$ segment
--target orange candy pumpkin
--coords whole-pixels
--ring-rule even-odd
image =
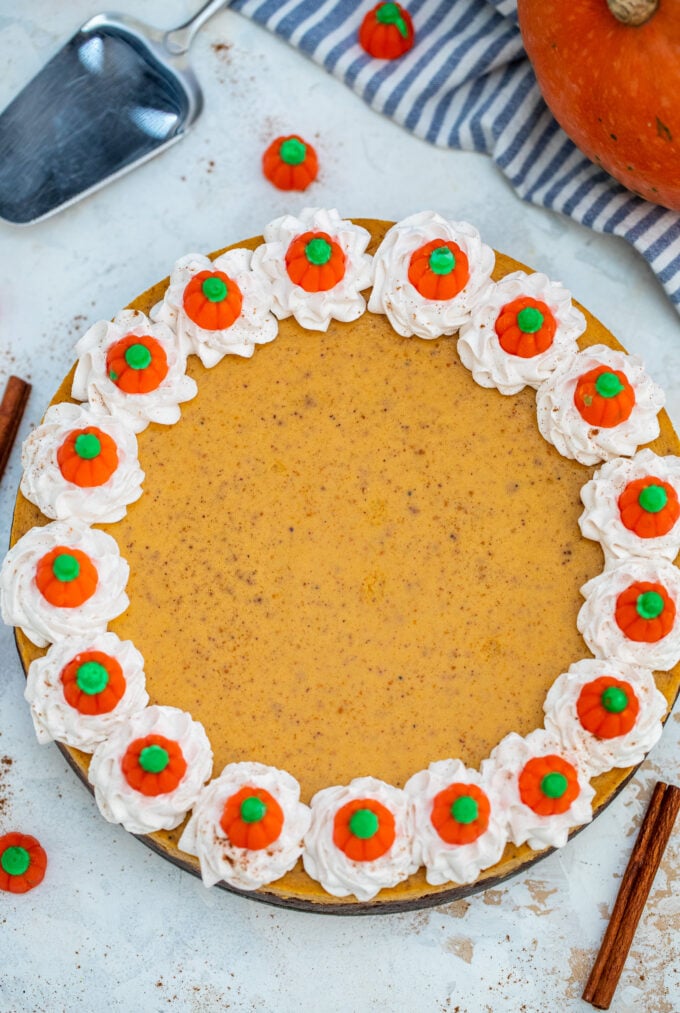
[[[434,300],[446,300],[454,298],[468,282],[470,275],[468,257],[455,241],[433,240],[415,250],[410,259],[408,273],[408,280],[423,298]]]
[[[602,676],[584,685],[577,700],[576,707],[579,720],[584,729],[600,739],[611,739],[629,733],[634,726],[640,709],[639,701],[632,687],[629,683],[607,676]]]
[[[261,850],[268,847],[276,841],[280,835],[284,825],[284,814],[278,802],[270,792],[259,787],[245,786],[226,800],[220,822],[221,828],[234,846],[250,850]]]
[[[480,788],[473,784],[454,783],[437,794],[432,802],[431,823],[442,840],[451,845],[462,845],[474,842],[487,830],[490,816],[490,804],[487,796]]]
[[[139,336],[128,334],[108,348],[106,359],[106,367],[109,378],[123,392],[134,395],[145,394],[157,389],[166,377],[169,368],[165,351],[160,343],[150,335]]]
[[[318,176],[318,159],[314,147],[297,135],[289,135],[276,138],[265,151],[262,160],[263,173],[268,180],[279,189],[285,191],[304,191]]]
[[[185,288],[183,296],[183,307],[188,317],[202,329],[212,331],[224,330],[231,326],[241,314],[243,300],[242,293],[237,283],[222,271],[201,271],[194,276]]]
[[[83,488],[99,487],[107,482],[116,470],[119,462],[117,445],[110,436],[97,427],[89,426],[83,429],[71,431],[57,450],[57,462],[62,475],[66,481]]]
[[[43,881],[47,865],[47,855],[37,839],[32,836],[10,831],[0,837],[0,890],[17,894],[28,892]]]
[[[373,861],[383,856],[391,848],[396,836],[394,815],[382,804],[371,798],[363,798],[350,801],[340,808],[335,815],[333,829],[333,842],[350,860],[359,862]]]
[[[680,516],[680,504],[676,491],[672,485],[651,475],[628,483],[618,499],[618,506],[622,523],[626,528],[642,538],[660,537],[669,533]]]
[[[399,58],[413,47],[415,36],[412,20],[407,10],[398,3],[390,2],[380,2],[364,16],[359,32],[359,42],[364,51],[375,58],[391,60]]]
[[[121,665],[114,657],[97,650],[79,652],[63,669],[60,675],[64,697],[69,705],[83,715],[97,715],[111,712],[117,705],[125,693],[126,683]]]
[[[553,343],[557,325],[554,316],[548,306],[543,302],[530,297],[522,296],[503,306],[495,322],[495,331],[501,346],[506,353],[523,358],[530,358],[545,352]]]
[[[58,545],[39,560],[36,569],[35,578],[38,589],[44,598],[53,606],[67,608],[79,607],[95,593],[98,583],[98,571],[88,555],[80,550]]]
[[[603,366],[598,366],[579,377],[574,394],[574,403],[581,417],[591,425],[600,428],[613,428],[629,418],[636,402],[634,389],[623,372],[610,370]]]
[[[577,770],[570,763],[559,756],[552,754],[530,759],[520,773],[518,781],[519,794],[522,802],[539,816],[557,815],[567,811],[580,793]]]
[[[673,629],[676,613],[676,604],[662,585],[652,582],[638,581],[631,585],[618,596],[615,609],[615,619],[618,626],[627,638],[636,642],[655,643],[664,638]]]
[[[122,773],[130,787],[148,797],[152,797],[174,791],[179,785],[187,770],[187,763],[184,757],[179,743],[160,735],[152,734],[132,741],[121,760]]]
[[[518,13],[523,42],[545,99],[559,124],[585,155],[634,193],[671,209],[680,211],[680,55],[680,6],[676,0],[559,0],[518,0]]]
[[[293,240],[286,253],[285,260],[287,272],[291,281],[308,292],[328,291],[341,281],[344,276],[346,267],[346,259],[344,251],[326,232],[307,232]]]

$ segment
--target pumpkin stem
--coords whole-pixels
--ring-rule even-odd
[[[644,24],[653,16],[657,9],[659,0],[607,0],[607,4],[612,15],[623,24],[635,27]]]

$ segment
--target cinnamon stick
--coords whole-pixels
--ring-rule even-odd
[[[627,866],[603,941],[582,996],[584,1000],[599,1009],[608,1009],[614,994],[640,918],[680,808],[680,788],[661,782],[657,782]]]
[[[31,384],[16,376],[12,375],[8,379],[0,405],[0,480],[4,473],[26,405],[31,388]]]

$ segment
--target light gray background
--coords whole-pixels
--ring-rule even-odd
[[[431,911],[378,918],[345,919],[286,912],[203,887],[100,818],[91,797],[67,767],[55,746],[38,747],[23,698],[23,678],[9,628],[0,629],[0,760],[0,810],[0,832],[15,828],[39,836],[50,857],[43,886],[22,898],[0,893],[0,1010],[117,1010],[434,1011],[565,1011],[589,1009],[579,998],[605,926],[642,812],[656,778],[679,781],[680,714],[671,717],[659,745],[612,807],[568,846],[499,890]],[[600,237],[554,214],[522,205],[485,157],[434,150],[369,111],[357,98],[296,52],[232,12],[223,12],[201,32],[191,57],[206,92],[206,110],[192,134],[173,149],[82,204],[30,230],[0,227],[0,384],[14,371],[35,385],[21,435],[38,423],[47,402],[71,364],[73,343],[93,320],[110,317],[140,291],[167,274],[176,258],[189,251],[208,251],[256,233],[276,215],[308,205],[337,206],[345,216],[399,218],[427,207],[477,224],[487,242],[562,281],[633,351],[643,353],[653,376],[667,390],[670,415],[680,425],[680,329],[676,315],[642,261],[618,239]],[[678,875],[680,835],[676,833],[657,878],[612,1010],[669,1013],[680,1008]],[[59,4],[29,0],[21,7],[3,0],[0,7],[1,107],[97,7],[89,0]],[[260,178],[259,161],[267,142],[284,132],[298,132],[317,144],[322,178],[306,195],[283,195]],[[194,8],[180,0],[126,5],[148,22],[169,26],[184,19]],[[18,444],[0,491],[0,543],[5,544],[20,471]]]

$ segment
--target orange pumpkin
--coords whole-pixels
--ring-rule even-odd
[[[350,860],[359,862],[373,861],[383,856],[391,848],[396,836],[394,815],[384,805],[369,797],[350,801],[340,808],[335,815],[333,830],[333,842]]]
[[[44,879],[47,863],[47,856],[43,848],[35,837],[15,832],[9,832],[0,837],[0,890],[17,894],[27,892],[37,886]]]
[[[261,850],[268,847],[276,841],[280,835],[284,824],[284,814],[277,800],[265,789],[249,786],[245,786],[227,799],[220,821],[221,828],[234,846],[250,850]]]
[[[567,811],[580,793],[580,788],[577,773],[573,765],[559,756],[553,754],[531,759],[526,763],[518,778],[518,787],[521,801],[539,816],[557,815]]]
[[[461,845],[472,843],[487,830],[490,816],[490,803],[485,793],[474,784],[454,783],[437,794],[432,803],[431,822],[440,838],[448,844]]]
[[[584,685],[577,700],[576,707],[579,720],[584,729],[600,739],[611,739],[629,733],[634,726],[640,709],[638,698],[630,684],[608,676],[602,676]]]
[[[673,486],[652,476],[647,476],[629,483],[618,498],[618,506],[622,523],[626,528],[642,538],[661,537],[669,533],[680,516],[680,502]]]
[[[194,276],[185,288],[183,296],[183,307],[188,317],[202,329],[213,331],[224,330],[231,326],[241,314],[243,298],[241,290],[236,282],[221,271],[201,271]]]
[[[397,2],[380,2],[364,16],[359,32],[359,43],[368,54],[378,59],[396,59],[411,49],[414,43],[415,34],[410,14]]]
[[[91,426],[70,432],[57,451],[57,462],[62,475],[65,480],[82,488],[98,487],[106,483],[117,469],[119,461],[117,445],[110,436],[97,427]]]
[[[179,785],[187,770],[187,764],[179,744],[161,735],[151,734],[131,742],[121,760],[121,768],[124,776],[130,787],[148,797],[152,797],[174,791]]]
[[[501,346],[506,353],[524,358],[530,358],[545,352],[553,343],[557,325],[554,316],[548,306],[543,302],[526,296],[522,296],[503,306],[495,322],[495,331]]]
[[[265,151],[262,160],[262,166],[265,177],[279,189],[285,191],[304,191],[318,176],[318,159],[314,147],[297,135],[289,135],[276,138]]]
[[[635,194],[677,211],[680,207],[680,3],[669,0],[518,0],[519,21],[523,42],[547,104],[566,133],[585,154]]]
[[[115,343],[107,350],[106,367],[109,378],[123,392],[134,395],[145,394],[157,389],[165,378],[169,368],[165,351],[160,343],[150,335],[138,336],[129,334]]]
[[[35,576],[36,584],[43,597],[53,606],[65,608],[79,607],[95,593],[98,582],[98,571],[88,555],[80,550],[62,546],[57,546],[38,561]]]
[[[344,250],[325,232],[307,232],[293,240],[286,253],[285,260],[287,272],[292,282],[308,292],[328,291],[341,281],[345,274],[346,260]]]
[[[627,638],[636,642],[656,643],[668,634],[673,627],[676,613],[676,604],[662,585],[654,582],[638,581],[631,585],[618,596],[615,609],[615,619],[618,626]]]
[[[581,417],[591,425],[600,428],[613,428],[629,418],[636,403],[634,389],[623,372],[609,370],[604,366],[598,366],[579,377],[574,394],[574,403]]]
[[[79,652],[63,669],[60,675],[64,697],[69,705],[83,715],[95,715],[112,712],[125,693],[126,683],[121,665],[114,657],[96,650]]]
[[[466,285],[470,275],[468,258],[464,251],[453,241],[433,240],[414,251],[410,259],[408,273],[409,281],[423,298],[434,300],[446,300],[454,298]]]

